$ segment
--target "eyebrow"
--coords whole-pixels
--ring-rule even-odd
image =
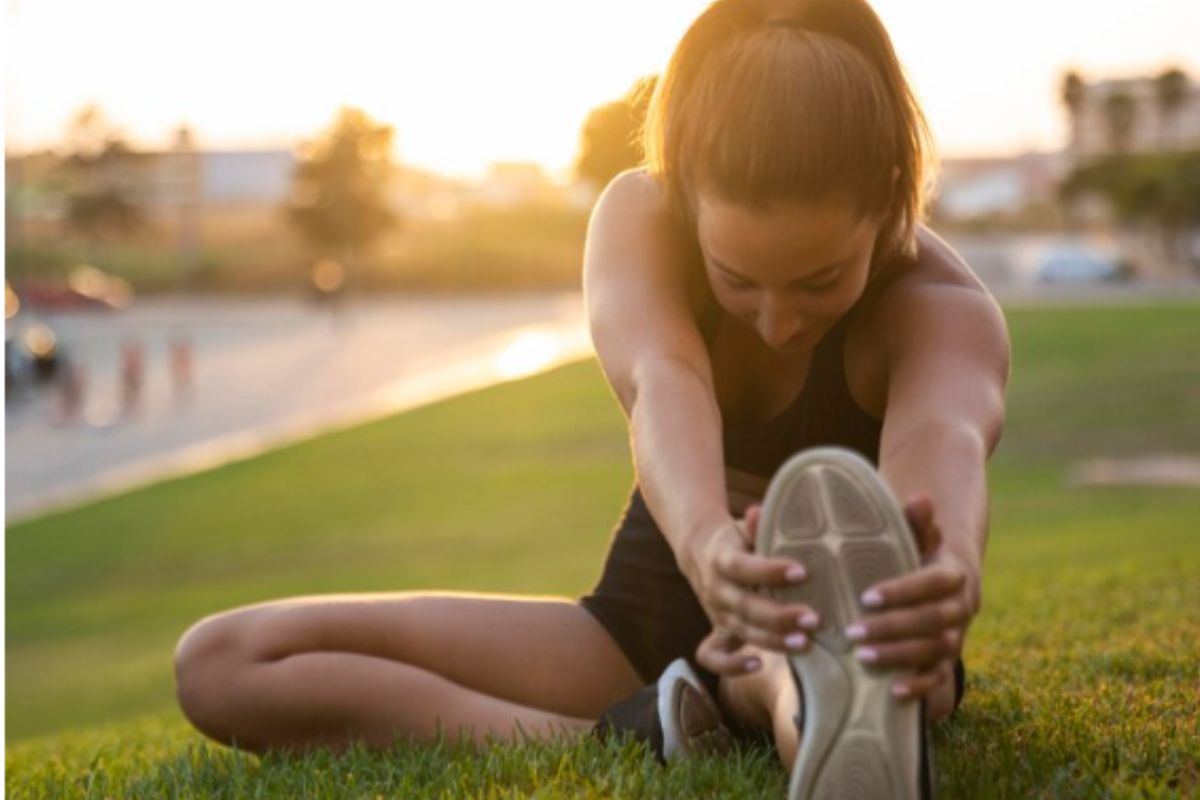
[[[819,283],[823,283],[821,278],[834,271],[840,269],[853,260],[852,256],[838,260],[811,273],[805,277],[788,282],[788,286],[795,285]],[[752,283],[756,282],[730,268],[714,258],[710,258],[711,264],[721,271],[736,279]]]

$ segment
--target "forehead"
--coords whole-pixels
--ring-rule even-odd
[[[714,196],[702,194],[697,197],[697,234],[700,246],[709,257],[740,271],[750,271],[759,268],[768,269],[775,264],[823,266],[852,256],[871,245],[873,229],[868,220],[859,218],[849,203],[836,200],[772,206],[766,209],[758,209],[726,202]]]

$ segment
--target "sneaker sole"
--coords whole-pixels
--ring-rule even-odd
[[[867,611],[858,600],[871,585],[918,568],[920,560],[905,519],[891,492],[868,462],[850,450],[822,448],[804,452],[787,461],[773,478],[765,498],[757,533],[758,554],[794,558],[806,566],[808,577],[799,585],[770,589],[770,594],[780,601],[806,604],[818,612],[822,623],[806,652],[787,655],[803,696],[803,726],[798,754],[791,773],[788,800],[861,797],[882,800],[919,800],[921,719],[920,704],[896,702],[889,689],[900,672],[869,668],[859,662],[843,632]]]

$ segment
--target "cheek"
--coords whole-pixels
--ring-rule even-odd
[[[839,317],[846,313],[862,297],[866,284],[867,272],[864,268],[845,276],[838,287],[827,297],[818,299],[824,306],[826,316]]]
[[[716,298],[719,304],[729,316],[752,324],[757,315],[757,305],[754,293],[750,292],[736,292],[723,291],[716,293]]]
[[[721,308],[732,316],[741,316],[752,311],[755,305],[755,299],[756,293],[752,291],[734,291],[719,279],[709,273],[708,278],[709,286],[713,297]]]

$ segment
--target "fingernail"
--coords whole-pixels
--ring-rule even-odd
[[[877,652],[875,649],[862,647],[856,650],[856,657],[861,661],[867,663],[873,663],[877,661],[879,657]]]
[[[850,626],[845,629],[845,636],[852,641],[858,641],[866,638],[866,630],[864,625],[860,623],[857,623]]]
[[[864,606],[873,608],[881,606],[883,603],[882,595],[875,589],[868,589],[861,597],[861,601]]]
[[[755,658],[750,658],[744,662],[744,670],[747,672],[755,672],[761,667],[761,663],[759,659]]]
[[[818,629],[820,622],[819,617],[814,611],[806,611],[799,619],[799,623],[800,627],[812,630]]]
[[[796,564],[786,568],[785,576],[788,581],[794,583],[803,581],[806,576],[806,570],[802,565]]]
[[[895,684],[892,688],[892,695],[898,698],[903,698],[909,696],[911,692],[910,688],[904,684]]]
[[[807,638],[804,634],[794,633],[785,637],[784,641],[785,647],[791,650],[802,650],[807,644]]]

